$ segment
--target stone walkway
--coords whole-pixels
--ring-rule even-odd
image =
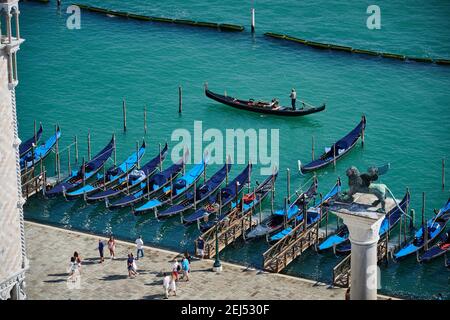
[[[139,275],[133,279],[127,278],[126,257],[128,252],[136,253],[134,244],[118,241],[116,249],[116,260],[110,260],[107,248],[105,248],[105,263],[99,264],[97,245],[99,237],[29,222],[26,222],[25,227],[27,250],[30,266],[26,280],[27,285],[26,290],[29,299],[163,299],[162,272],[170,271],[171,262],[178,254],[174,252],[145,247],[145,257],[137,262]],[[248,270],[241,266],[223,263],[223,273],[215,273],[211,271],[213,260],[192,261],[190,282],[178,281],[177,296],[169,299],[328,299],[344,299],[345,289],[336,288],[330,289],[324,284],[316,284],[311,281],[283,275],[266,273],[256,270]],[[67,270],[73,251],[78,251],[83,259],[79,288],[69,288],[67,281]]]

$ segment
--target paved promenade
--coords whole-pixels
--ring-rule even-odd
[[[30,268],[27,275],[27,294],[29,299],[163,299],[162,272],[171,271],[171,262],[178,253],[147,247],[144,248],[145,257],[137,262],[139,275],[132,279],[127,278],[126,257],[129,252],[135,253],[135,244],[117,241],[116,250],[116,260],[110,260],[108,251],[105,246],[105,262],[100,265],[97,248],[98,237],[29,222],[25,222],[25,230],[27,243],[27,254],[30,261]],[[239,266],[223,263],[223,272],[218,274],[211,271],[213,260],[194,260],[191,265],[192,271],[189,282],[179,281],[177,288],[177,296],[169,299],[335,299],[344,300],[345,289],[335,288],[329,290],[327,285],[315,283],[311,281],[282,275],[266,273],[256,270],[248,270]],[[67,270],[73,251],[78,251],[83,258],[80,288],[69,288],[67,284]]]

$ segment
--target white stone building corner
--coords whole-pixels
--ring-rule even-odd
[[[25,299],[25,272],[28,268],[28,261],[26,257],[23,209],[24,200],[22,196],[19,151],[20,140],[18,134],[18,128],[16,107],[15,88],[18,84],[17,54],[23,41],[20,36],[19,15],[20,15],[18,0],[0,0],[0,115],[0,129],[0,200],[0,300],[9,299]]]

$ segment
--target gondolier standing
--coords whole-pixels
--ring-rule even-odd
[[[296,110],[296,100],[297,94],[294,88],[292,88],[290,95],[292,107],[293,110]]]

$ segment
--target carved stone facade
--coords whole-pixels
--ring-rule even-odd
[[[17,60],[17,53],[23,41],[20,37],[18,0],[0,0],[0,136],[0,299],[25,299],[24,282],[25,275],[28,265],[25,249],[23,210],[24,199],[22,198],[19,156],[19,150],[20,140],[18,136],[17,114],[16,109],[15,88],[18,83]]]

